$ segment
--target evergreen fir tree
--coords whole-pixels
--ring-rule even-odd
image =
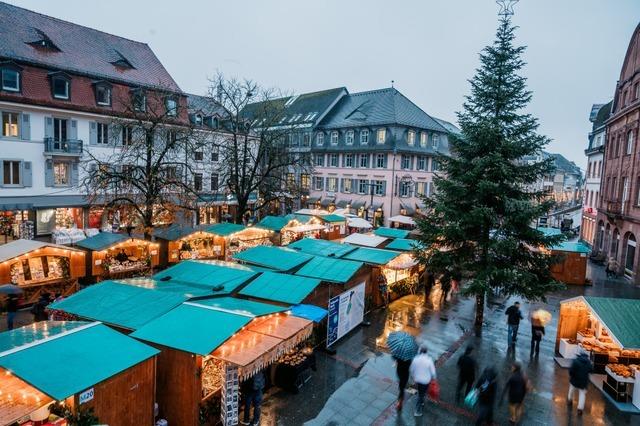
[[[435,177],[436,192],[433,196],[424,200],[429,215],[417,221],[421,242],[432,250],[416,251],[417,258],[432,272],[446,279],[460,274],[467,282],[463,292],[476,296],[476,331],[480,334],[486,295],[497,292],[507,295],[519,295],[529,300],[544,299],[545,294],[561,287],[550,275],[550,267],[556,259],[536,249],[557,244],[562,237],[544,235],[534,227],[538,218],[548,212],[554,202],[545,199],[545,193],[533,189],[533,184],[552,169],[551,161],[525,162],[523,157],[540,155],[549,139],[537,133],[538,120],[524,111],[532,96],[526,87],[526,79],[518,74],[524,65],[521,55],[525,48],[513,46],[515,29],[506,15],[501,20],[495,42],[480,53],[481,65],[471,80],[471,92],[458,115],[461,134],[449,136],[451,156],[440,156],[441,174]]]

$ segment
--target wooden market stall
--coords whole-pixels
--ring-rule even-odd
[[[373,231],[374,235],[386,238],[406,238],[410,235],[410,230],[386,227],[380,227]]]
[[[347,235],[347,219],[345,216],[334,214],[327,214],[329,215],[320,216],[320,218],[325,225],[325,230],[322,234],[322,237],[328,240],[334,240],[339,239]]]
[[[10,283],[20,286],[24,291],[21,303],[28,304],[36,302],[43,293],[67,295],[77,291],[78,279],[85,276],[85,253],[81,250],[38,241],[20,239],[0,246],[0,283]]]
[[[145,240],[131,237],[125,234],[102,232],[92,237],[86,238],[76,244],[87,253],[86,258],[87,276],[94,280],[126,278],[148,274],[159,264],[159,244]]]
[[[159,245],[160,254],[159,259],[159,266],[165,267],[176,263],[186,259],[219,259],[223,258],[225,243],[225,238],[203,231],[199,228],[175,224],[168,227],[155,230],[153,234]]]
[[[243,263],[260,267],[268,268],[276,271],[285,272],[289,272],[294,270],[310,260],[313,256],[288,248],[264,246],[258,246],[233,255],[234,259]]]
[[[76,412],[91,409],[100,423],[125,426],[150,425],[154,423],[155,367],[155,357],[159,352],[149,346],[128,337],[96,322],[60,322],[48,321],[34,324],[0,334],[0,373],[4,379],[0,383],[0,424],[32,424],[30,420],[37,421],[49,420],[49,405],[54,401],[59,401]],[[57,425],[66,425],[65,420],[58,420]]]
[[[389,238],[385,237],[371,234],[353,233],[343,239],[342,242],[348,244],[359,246],[375,248],[379,248],[383,246]]]
[[[586,244],[579,242],[563,242],[552,247],[550,251],[552,255],[557,255],[560,260],[551,267],[551,274],[557,280],[566,284],[584,285],[587,284],[586,275],[587,263],[590,250]]]
[[[625,409],[624,404],[631,405],[640,410],[640,300],[599,297],[581,296],[561,301],[556,340],[556,352],[561,356],[555,359],[562,366],[568,366],[571,359],[575,357],[580,350],[588,354],[594,367],[594,374],[592,380],[614,403],[618,408]]]
[[[323,238],[323,234],[327,228],[324,222],[317,216],[309,214],[289,214],[285,216],[267,216],[260,221],[256,227],[274,231],[274,242],[276,245],[285,246],[293,242],[306,237],[319,238]]]
[[[223,242],[221,259],[230,261],[234,254],[238,253],[253,247],[260,246],[267,246],[272,245],[271,239],[274,233],[273,231],[258,227],[250,227],[242,225],[230,223],[219,223],[203,227],[201,231],[205,233],[210,234],[222,239]]]

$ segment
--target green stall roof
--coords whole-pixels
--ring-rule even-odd
[[[346,283],[352,278],[363,265],[363,263],[354,261],[322,257],[315,257],[300,269],[295,275],[319,279],[325,281],[339,283]]]
[[[593,297],[585,296],[584,299],[594,312],[618,341],[621,346],[626,349],[640,349],[640,300],[636,299],[626,299],[599,297]]]
[[[240,291],[241,295],[290,304],[299,304],[322,282],[318,279],[310,278],[273,272],[264,272]]]
[[[415,248],[422,247],[422,244],[418,241],[409,239],[401,238],[395,238],[397,239],[392,239],[390,243],[384,248],[386,249],[404,251],[411,251]]]
[[[266,229],[277,232],[280,232],[292,219],[284,216],[265,216],[256,226],[261,228]]]
[[[320,216],[320,217],[323,221],[331,223],[346,222],[346,217],[340,215],[334,214],[329,214],[327,215]]]
[[[229,262],[211,260],[209,261],[185,260],[155,275],[153,279],[161,281],[165,280],[178,281],[185,283],[205,286],[211,289],[210,293],[221,294],[231,293],[239,286],[254,277],[258,272],[254,271],[247,267]],[[214,292],[213,289],[221,287]]]
[[[379,249],[373,248],[361,247],[341,257],[343,259],[352,260],[362,262],[367,264],[384,265],[388,263],[401,254],[396,251]]]
[[[151,278],[138,277],[140,278],[133,278],[118,280],[114,282],[160,291],[169,292],[183,296],[187,299],[204,296],[224,294],[224,291],[215,291],[211,285],[207,285],[191,283],[186,283],[182,281],[171,280],[161,281]]]
[[[80,317],[103,322],[123,328],[135,330],[179,305],[187,299],[185,295],[166,291],[162,291],[111,281],[105,281],[86,288],[58,302],[51,304],[49,308],[66,312]]]
[[[179,350],[204,356],[209,354],[251,321],[253,317],[246,315],[240,315],[219,310],[196,303],[186,302],[162,316],[150,322],[132,334],[133,337]]]
[[[237,232],[243,231],[248,228],[243,225],[231,223],[218,223],[212,225],[203,227],[202,231],[210,233],[219,236],[226,237]]]
[[[546,236],[550,236],[559,235],[561,234],[561,230],[557,228],[545,227],[537,227],[536,229],[541,232]]]
[[[375,235],[388,238],[405,238],[409,235],[410,231],[395,228],[385,227],[378,227],[374,232]]]
[[[29,345],[0,353],[0,367],[5,368],[24,381],[56,400],[61,400],[85,390],[130,368],[159,353],[159,351],[99,323],[85,323],[66,332],[47,339],[34,341]],[[6,333],[22,333],[20,328]],[[38,323],[37,327],[45,327],[47,323]]]
[[[279,306],[231,297],[223,297],[221,298],[207,299],[194,302],[200,305],[206,306],[224,311],[227,311],[236,314],[257,317],[286,311],[287,308]]]
[[[581,242],[563,242],[558,244],[551,247],[551,250],[556,251],[570,252],[587,254],[591,252],[591,249],[585,244]]]
[[[257,246],[235,254],[233,258],[247,263],[270,268],[275,270],[284,271],[288,271],[293,269],[312,259],[311,255],[299,252],[291,249],[269,246]]]
[[[340,257],[356,249],[357,248],[348,244],[343,244],[326,240],[310,238],[304,238],[288,245],[287,247],[296,249],[308,254],[332,257]]]
[[[66,333],[78,327],[84,326],[89,323],[83,321],[49,321],[45,322],[38,322],[9,331],[0,333],[0,353],[28,344],[64,333]]]
[[[91,250],[98,251],[104,250],[130,238],[132,238],[125,234],[102,232],[95,235],[96,236],[89,237],[75,243],[79,247]]]
[[[157,238],[166,240],[170,241],[174,241],[179,240],[198,231],[198,230],[190,226],[183,225],[177,224],[172,224],[171,226],[164,228],[158,228],[153,231],[153,235]]]

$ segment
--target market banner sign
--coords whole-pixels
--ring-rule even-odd
[[[362,322],[364,317],[365,293],[365,282],[360,284],[337,296],[330,299],[328,307],[327,348],[338,340]]]

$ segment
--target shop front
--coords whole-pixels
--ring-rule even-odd
[[[30,217],[29,210],[15,209],[0,211],[0,235],[1,237],[0,244],[4,244],[17,239],[33,239],[35,235],[34,232],[34,224]]]
[[[325,231],[322,235],[323,238],[329,240],[335,240],[344,237],[347,233],[347,221],[346,217],[340,215],[334,214],[330,214],[319,217],[324,222],[325,226]]]
[[[173,224],[167,228],[158,229],[154,230],[153,234],[160,247],[160,265],[164,267],[187,259],[219,259],[223,258],[224,250],[226,243],[225,238],[187,226]]]
[[[550,251],[551,255],[557,256],[559,261],[551,266],[551,275],[557,280],[566,284],[583,285],[587,284],[586,276],[586,272],[589,253],[591,252],[590,248],[585,244],[580,242],[564,242],[552,247]]]
[[[225,260],[229,260],[236,254],[256,246],[269,246],[273,244],[271,240],[273,236],[273,231],[258,227],[250,227],[242,225],[230,223],[219,223],[212,225],[203,227],[201,231],[219,238],[223,242],[221,258]]]

